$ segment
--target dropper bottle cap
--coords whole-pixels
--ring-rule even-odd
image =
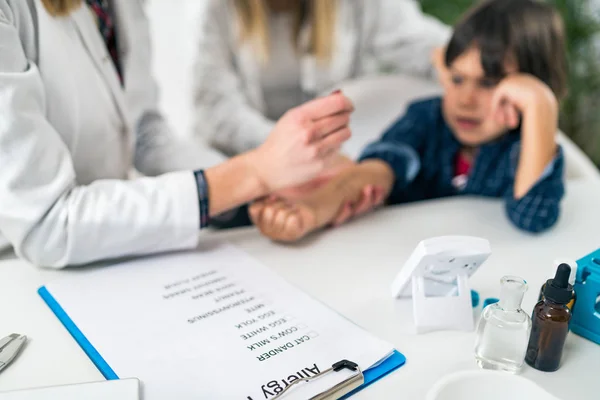
[[[560,258],[554,260],[552,268],[552,271],[550,275],[551,276],[555,274],[557,269],[560,264],[566,264],[570,266],[571,268],[571,272],[569,278],[569,282],[573,287],[575,283],[578,267],[578,265],[576,261],[572,259],[566,258]]]
[[[544,297],[553,302],[559,304],[567,304],[571,301],[572,297],[573,288],[571,284],[569,284],[569,276],[571,272],[571,267],[567,264],[563,263],[558,266],[555,277],[553,279],[549,279],[546,283],[544,291]]]

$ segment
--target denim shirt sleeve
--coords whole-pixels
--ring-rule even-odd
[[[505,197],[506,203],[506,211],[509,218],[517,227],[528,232],[537,233],[543,232],[553,226],[559,218],[560,210],[560,202],[564,195],[564,157],[562,149],[560,146],[554,159],[546,168],[539,179],[525,195],[519,199],[515,199],[514,194],[514,180],[518,163],[518,154],[519,146],[515,146],[515,151],[511,152],[511,164],[513,180]]]
[[[411,184],[417,176],[421,169],[421,156],[419,152],[428,128],[431,111],[427,103],[414,103],[408,107],[406,114],[394,123],[382,136],[379,140],[368,145],[359,157],[359,161],[370,159],[378,159],[387,163],[393,171],[395,176],[390,198],[394,198]]]

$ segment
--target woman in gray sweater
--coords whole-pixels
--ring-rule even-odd
[[[450,29],[439,21],[423,14],[416,0],[207,0],[201,13],[198,53],[194,74],[195,84],[195,116],[198,122],[198,132],[215,148],[228,155],[234,155],[254,148],[263,143],[274,124],[286,111],[346,80],[386,72],[398,72],[427,76],[433,73],[429,55],[435,47],[443,46],[449,37]]]

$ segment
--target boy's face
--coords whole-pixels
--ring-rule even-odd
[[[466,146],[476,147],[500,137],[507,131],[506,127],[497,123],[492,114],[492,100],[498,81],[486,76],[481,64],[481,55],[478,48],[472,47],[456,58],[448,69],[443,62],[436,62],[445,91],[443,106],[443,111],[445,119],[459,141]],[[515,65],[506,65],[505,71],[509,74],[517,71]]]

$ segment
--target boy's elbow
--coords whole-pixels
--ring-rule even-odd
[[[507,215],[510,221],[519,229],[526,232],[536,234],[542,233],[553,227],[559,219],[560,211],[557,203],[555,206],[538,209],[532,212],[525,212],[519,208],[507,203],[506,208]]]

